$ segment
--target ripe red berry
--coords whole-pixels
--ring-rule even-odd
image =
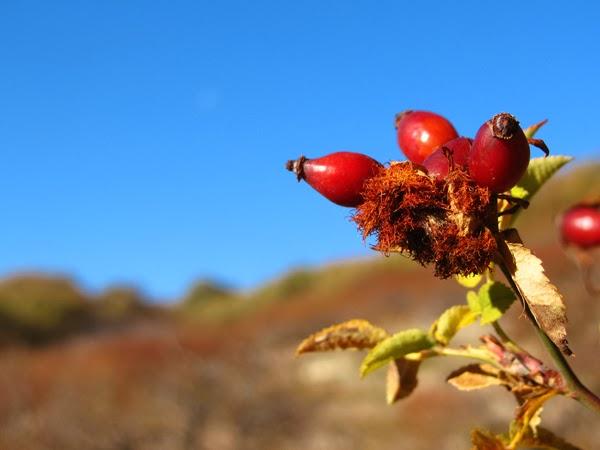
[[[336,152],[319,158],[309,159],[302,156],[295,161],[291,160],[286,163],[287,170],[296,173],[298,180],[304,179],[308,184],[332,202],[342,206],[355,207],[362,203],[363,199],[361,194],[365,181],[377,173],[382,166],[379,162],[366,155],[352,152]]]
[[[480,185],[488,188],[495,192],[504,192],[516,184],[525,172],[529,163],[530,155],[529,143],[516,118],[507,113],[501,113],[496,115],[481,126],[474,139],[469,159],[469,171],[473,179]]]
[[[435,113],[426,111],[416,111],[408,110],[396,115],[396,119],[397,141],[400,148],[409,160],[415,163],[420,164],[438,147],[459,136],[452,124],[444,117]]]
[[[586,249],[591,247],[600,246],[600,203],[595,204],[584,204],[576,205],[566,211],[562,216],[559,227],[562,239],[565,244],[572,245],[577,247]]]
[[[473,140],[466,137],[458,137],[450,141],[439,147],[424,160],[422,164],[427,170],[430,177],[441,179],[445,178],[450,170],[450,159],[454,167],[460,167],[466,169],[468,164],[468,160]]]

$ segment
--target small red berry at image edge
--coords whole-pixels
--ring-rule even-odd
[[[302,156],[296,160],[291,160],[286,163],[286,169],[295,173],[298,180],[305,180],[308,184],[325,197],[336,204],[347,207],[355,207],[363,203],[362,192],[365,181],[372,177],[383,167],[379,162],[368,156],[360,153],[342,151],[329,154],[320,158],[310,159]]]
[[[593,204],[585,204],[575,205],[563,213],[559,225],[561,237],[565,244],[575,246],[584,249],[600,246],[600,202]]]
[[[470,175],[480,186],[487,187],[494,192],[500,193],[506,191],[517,183],[525,172],[529,163],[530,155],[529,143],[516,118],[507,113],[501,113],[496,115],[481,126],[474,139],[470,153],[468,166]]]
[[[457,132],[449,120],[438,114],[427,111],[418,111],[408,110],[396,115],[395,123],[396,127],[398,145],[407,158],[414,163],[421,164],[435,149],[458,136]]]
[[[473,140],[466,137],[458,137],[439,147],[424,160],[422,164],[427,170],[429,176],[433,178],[442,179],[446,178],[451,168],[457,167],[466,170]]]

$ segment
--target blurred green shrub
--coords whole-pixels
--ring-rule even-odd
[[[192,308],[204,305],[209,302],[223,300],[221,299],[229,298],[235,295],[234,291],[224,285],[214,281],[208,280],[201,280],[193,285],[183,299],[181,304],[186,308]]]
[[[319,273],[317,272],[305,269],[297,269],[290,272],[279,279],[267,284],[256,291],[251,296],[259,302],[266,302],[278,300],[284,300],[296,295],[300,294],[313,287],[321,281]]]
[[[122,285],[118,285],[109,287],[98,295],[95,302],[95,308],[96,316],[100,321],[117,322],[121,322],[132,318],[145,310],[145,300],[140,291],[133,287]]]
[[[237,309],[241,297],[233,290],[223,284],[210,280],[203,279],[192,285],[176,307],[175,312],[179,317],[185,320],[200,321],[218,321],[227,320]]]
[[[72,281],[64,278],[38,275],[19,275],[0,281],[0,335],[5,339],[14,339],[23,340],[30,343],[39,343],[49,339],[56,338],[81,327],[88,312],[88,305],[85,297],[76,287]]]

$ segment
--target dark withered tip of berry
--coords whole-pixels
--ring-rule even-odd
[[[295,173],[298,181],[304,179],[304,164],[307,158],[301,155],[298,159],[294,160],[288,160],[285,165],[286,170]]]
[[[512,115],[508,113],[503,112],[495,115],[489,122],[493,135],[498,138],[503,139],[511,139],[516,132],[519,128],[519,123],[517,119]]]
[[[407,109],[409,110],[405,110],[396,114],[394,120],[394,125],[396,129],[398,128],[398,124],[401,119],[408,114],[413,112],[413,110]]]

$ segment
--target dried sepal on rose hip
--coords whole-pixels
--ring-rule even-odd
[[[410,161],[420,164],[438,147],[459,136],[451,122],[441,115],[428,111],[407,110],[396,115],[395,122],[398,146]]]
[[[374,236],[377,241],[373,248],[384,253],[399,252],[406,254],[423,265],[433,264],[436,277],[444,278],[458,274],[465,275],[483,272],[489,265],[498,250],[493,230],[497,230],[497,215],[495,198],[489,189],[477,185],[465,171],[459,169],[451,171],[443,182],[430,177],[411,162],[394,163],[365,182],[363,193],[364,201],[358,206],[353,218],[364,237]]]
[[[310,159],[302,156],[295,160],[291,160],[286,163],[286,168],[296,174],[298,181],[304,180],[318,192],[331,201],[341,206],[350,207],[355,207],[362,203],[362,193],[364,182],[384,167],[371,157],[360,153],[342,151],[329,154],[320,158]]]

